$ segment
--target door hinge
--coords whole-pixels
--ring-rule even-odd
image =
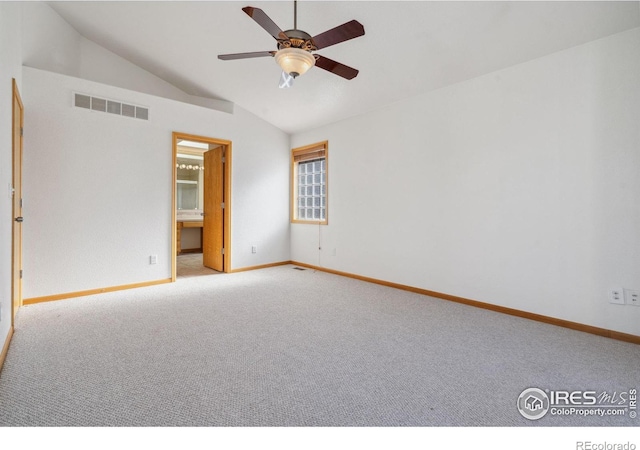
[[[19,276],[20,274],[20,279],[24,278],[23,277],[23,270],[20,270]]]
[[[221,204],[221,208],[224,209],[225,209],[225,202],[222,202]]]
[[[21,197],[20,202],[20,208],[23,208],[23,200]]]
[[[20,136],[23,137],[24,135],[24,127],[21,127],[20,130]]]
[[[225,250],[223,247],[221,250],[221,254],[224,255],[225,251]]]
[[[222,163],[225,163],[226,162],[226,158],[224,155],[222,158]]]

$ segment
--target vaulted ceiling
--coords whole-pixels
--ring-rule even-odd
[[[349,81],[317,68],[298,78],[292,89],[277,89],[281,70],[271,57],[231,61],[219,61],[217,54],[276,50],[276,41],[240,9],[248,5],[260,8],[283,30],[293,28],[293,1],[235,1],[49,2],[51,6],[82,35],[190,94],[230,101],[289,133],[295,133],[383,107],[387,104],[540,57],[619,32],[640,26],[640,7],[637,1],[500,2],[482,1],[465,2],[407,1],[298,1],[298,27],[313,36],[355,18],[365,26],[364,36],[316,52],[361,71],[356,78]]]

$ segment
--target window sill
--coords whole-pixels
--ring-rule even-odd
[[[326,220],[322,221],[302,220],[298,220],[296,219],[291,221],[292,224],[300,224],[319,225],[328,225],[328,221]]]

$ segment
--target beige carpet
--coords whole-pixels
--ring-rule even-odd
[[[175,283],[27,306],[18,313],[15,333],[0,379],[0,426],[516,426],[638,426],[638,418],[621,417],[547,416],[534,422],[521,416],[515,405],[523,389],[622,391],[639,386],[640,346],[617,341],[320,272],[293,270],[292,265],[240,273],[181,278]]]

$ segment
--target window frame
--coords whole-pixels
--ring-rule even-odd
[[[301,224],[328,225],[328,171],[328,140],[301,147],[291,149],[290,166],[290,219],[291,223]],[[325,204],[324,208],[325,212],[325,218],[320,220],[312,219],[300,219],[297,217],[298,191],[298,180],[297,167],[300,162],[308,161],[320,158],[324,158],[325,164],[324,180],[325,192]],[[297,161],[296,158],[302,158]]]

